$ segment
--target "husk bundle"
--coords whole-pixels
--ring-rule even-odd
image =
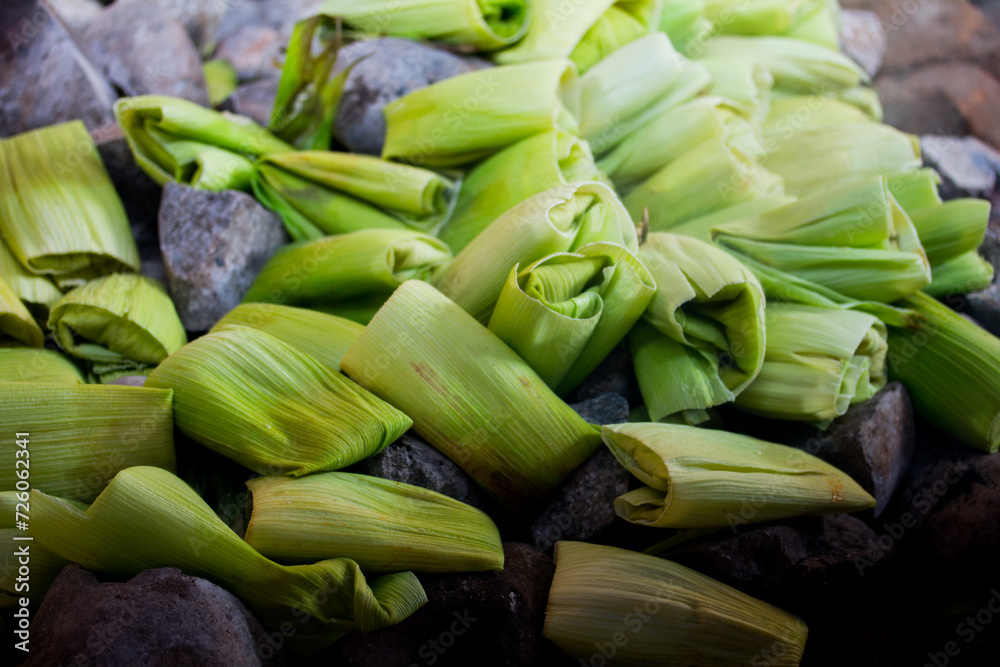
[[[45,322],[48,317],[48,312],[52,305],[62,297],[62,293],[50,277],[33,273],[24,267],[4,243],[0,240],[0,277],[40,322]]]
[[[66,357],[56,351],[42,348],[0,348],[0,382],[28,382],[62,384],[85,384],[86,382],[79,368]]]
[[[32,315],[4,279],[0,276],[0,348],[12,346],[27,346],[41,349],[44,343],[44,334]]]
[[[965,294],[986,289],[991,284],[994,274],[994,268],[992,264],[979,255],[977,251],[973,250],[941,263],[933,268],[933,278],[930,284],[925,287],[923,291],[932,296],[939,298],[957,294]]]
[[[722,97],[749,117],[761,124],[767,118],[770,107],[770,97],[774,83],[773,77],[768,69],[754,60],[733,56],[715,56],[700,58],[696,62],[707,71],[711,78],[710,93],[715,96]]]

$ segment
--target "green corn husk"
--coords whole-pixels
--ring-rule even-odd
[[[137,249],[123,205],[105,169],[95,145],[83,122],[73,121],[24,133],[0,141],[0,239],[30,273],[52,275],[69,282],[123,270],[138,271],[140,263]]]
[[[931,267],[914,225],[892,196],[883,177],[874,177],[812,195],[777,209],[740,221],[720,226],[713,230],[714,241],[740,257],[749,257],[758,263],[827,287],[853,299],[878,301],[890,303],[927,285],[931,278]]]
[[[838,0],[815,0],[804,6],[803,10],[797,15],[791,28],[784,36],[818,44],[836,51],[840,50],[841,9]]]
[[[310,240],[329,235],[371,229],[412,229],[432,233],[447,219],[455,200],[458,185],[432,171],[388,162],[372,156],[322,151],[304,151],[264,157],[254,165],[253,191],[259,201],[280,215],[292,239],[296,241]]]
[[[656,282],[657,292],[645,315],[645,320],[634,328],[629,339],[639,386],[651,419],[658,421],[680,413],[688,422],[703,421],[705,409],[733,401],[757,376],[763,363],[765,347],[765,300],[763,290],[753,274],[732,257],[712,246],[692,238],[652,232],[639,252],[639,258],[648,267]]]
[[[682,155],[631,190],[623,201],[630,214],[638,219],[648,208],[650,229],[654,231],[670,231],[672,227],[722,209],[759,198],[783,194],[782,179],[761,166],[751,158],[723,140],[715,140],[705,142]]]
[[[62,297],[62,293],[49,277],[32,273],[22,266],[18,260],[2,241],[0,241],[0,280],[4,280],[13,292],[25,305],[40,322],[47,321],[49,308]]]
[[[871,121],[882,122],[884,118],[884,112],[877,90],[868,86],[857,86],[857,87],[826,93],[827,96],[856,107],[866,114]]]
[[[711,39],[713,26],[706,16],[706,9],[705,0],[663,0],[659,27],[660,31],[667,35],[677,50],[688,55],[701,50],[706,42]]]
[[[85,384],[86,382],[78,367],[65,356],[52,350],[33,348],[0,348],[0,382],[27,382],[61,384]]]
[[[228,98],[235,90],[239,83],[238,73],[231,63],[223,59],[211,59],[203,63],[202,68],[208,94],[210,105],[216,107]]]
[[[452,77],[412,92],[386,105],[384,111],[387,127],[382,157],[432,167],[452,167],[476,162],[517,141],[542,132],[561,129],[576,133],[579,93],[575,71],[571,63],[564,60],[548,60],[541,62],[481,69]]]
[[[603,427],[602,434],[605,443],[622,465],[646,485],[615,499],[616,514],[628,521],[640,525],[674,528],[734,527],[747,522],[763,522],[805,515],[819,515],[858,511],[874,507],[875,499],[845,473],[800,449],[767,442],[739,434],[674,424],[629,423]],[[749,516],[744,510],[749,498],[755,511]]]
[[[910,217],[924,247],[931,265],[935,267],[959,256],[976,250],[982,244],[989,221],[991,205],[988,201],[977,199],[955,199],[944,203],[914,210]]]
[[[567,183],[595,180],[598,174],[588,143],[567,132],[550,131],[524,139],[503,150],[474,167],[463,181],[451,216],[439,232],[439,238],[457,254],[490,224],[508,210],[523,201],[549,188]]]
[[[558,253],[539,260],[522,269],[515,265],[508,276],[489,322],[489,329],[521,356],[557,394],[564,395],[576,387],[610,352],[624,337],[643,313],[656,292],[656,283],[642,262],[622,246],[608,243],[587,244],[572,253]]]
[[[963,294],[980,291],[990,286],[994,273],[994,266],[974,250],[933,266],[933,278],[930,284],[925,287],[923,291],[932,296],[938,298],[958,294]]]
[[[970,446],[992,454],[1000,450],[1000,387],[996,370],[1000,364],[1000,340],[927,295],[916,292],[901,303],[919,312],[925,319],[923,327],[917,330],[892,327],[889,331],[889,365],[891,378],[902,382],[908,389],[916,410],[931,423]]]
[[[177,427],[191,438],[261,474],[284,474],[294,476],[342,468],[375,454],[402,435],[411,425],[411,419],[322,363],[265,332],[237,326],[200,337],[170,356],[147,378],[145,386],[174,389],[174,420]]]
[[[378,630],[403,620],[427,601],[421,586],[412,572],[387,575],[367,582],[356,562],[341,557],[308,565],[283,566],[266,559],[241,539],[186,483],[168,472],[148,467],[134,467],[119,473],[96,501],[85,511],[35,489],[31,494],[32,532],[39,544],[64,558],[94,571],[129,576],[150,568],[175,567],[187,574],[207,579],[238,595],[269,630],[291,625],[296,632],[286,636],[293,648],[306,653],[324,647],[349,632]]]
[[[265,303],[261,304],[242,304],[228,313],[211,329],[211,333],[244,326],[265,332],[338,371],[343,357],[364,329],[363,325],[351,320],[308,309]]]
[[[62,497],[87,502],[92,501],[118,471],[136,465],[154,466],[173,471],[175,466],[171,392],[157,389],[121,386],[53,384],[25,382],[0,382],[0,427],[10,435],[0,443],[0,453],[11,463],[0,472],[0,491],[14,490],[18,479],[13,462],[20,448],[13,437],[16,432],[28,432],[30,454],[30,484],[32,488]]]
[[[941,180],[935,169],[923,168],[909,171],[886,175],[886,181],[891,192],[901,207],[911,216],[919,210],[924,208],[937,206],[943,203],[938,190]]]
[[[651,2],[647,0],[621,0],[609,8],[604,15],[589,29],[570,54],[569,58],[581,72],[585,72],[618,50],[652,32],[658,24],[659,2]]]
[[[572,183],[551,188],[519,203],[491,224],[461,251],[433,283],[443,294],[484,324],[488,322],[494,306],[513,267],[528,265],[551,254],[575,251],[586,244],[597,242],[617,243],[633,253],[638,249],[634,223],[610,187],[595,183]]]
[[[782,35],[791,29],[802,2],[789,0],[755,0],[751,2],[740,0],[705,0],[706,16],[712,22],[717,34],[726,35],[765,36]]]
[[[147,277],[136,274],[114,274],[90,282],[66,294],[51,310],[48,325],[60,347],[70,355],[101,365],[104,373],[111,371],[127,371],[128,375],[156,365],[188,342],[186,333],[172,302],[163,287]]]
[[[138,165],[159,185],[175,181],[199,189],[217,191],[229,189],[249,191],[253,169],[252,160],[263,155],[292,151],[291,147],[248,118],[213,111],[186,100],[164,96],[150,95],[120,99],[115,105],[114,113]]]
[[[764,363],[758,376],[736,399],[736,405],[746,411],[777,419],[824,422],[843,415],[850,405],[870,399],[886,382],[885,358],[887,349],[885,325],[875,316],[854,310],[827,308],[784,303],[769,303],[766,309],[767,344]]]
[[[804,129],[834,124],[870,121],[870,118],[861,110],[854,106],[833,98],[814,95],[794,95],[771,101],[769,115],[762,128],[765,138],[772,138],[776,141],[788,140],[793,134]]]
[[[531,511],[556,488],[567,475],[585,461],[600,444],[597,432],[550,390],[529,365],[468,314],[430,286],[417,280],[404,283],[382,308],[343,359],[342,368],[355,381],[413,417],[415,431],[469,473],[480,484],[506,506],[521,514]]]
[[[12,346],[26,346],[40,349],[44,343],[44,334],[31,314],[3,278],[0,278],[0,348]]]
[[[436,492],[398,482],[354,473],[318,473],[299,479],[280,477],[258,477],[247,482],[252,501],[252,511],[247,528],[245,541],[265,556],[283,563],[306,563],[333,557],[351,558],[366,572],[455,572],[503,569],[504,555],[498,529],[490,518],[480,510]]]
[[[670,233],[692,237],[705,242],[712,242],[712,230],[718,226],[737,221],[779,208],[794,201],[796,198],[783,195],[773,195],[755,199],[732,206],[727,207],[706,215],[698,217],[670,228]]]
[[[351,318],[352,311],[359,310],[363,313],[378,308],[401,283],[409,279],[434,280],[451,259],[451,253],[445,244],[430,236],[413,231],[380,229],[354,232],[286,246],[271,257],[244,298],[244,302],[263,302],[314,307],[323,303],[323,311]]]
[[[769,665],[775,667],[796,667],[801,661],[809,629],[798,618],[701,574],[667,560],[614,547],[562,540],[555,545],[556,570],[549,596],[543,635],[581,663],[625,667],[687,667],[693,665]]]
[[[712,95],[722,97],[758,123],[762,123],[768,116],[770,105],[770,94],[775,81],[768,68],[747,58],[719,56],[702,58],[695,61],[707,71],[711,78],[711,86],[709,90]]]

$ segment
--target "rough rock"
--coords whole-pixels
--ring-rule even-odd
[[[334,127],[336,137],[352,151],[376,155],[381,154],[386,126],[382,111],[387,104],[413,91],[444,79],[480,68],[483,61],[463,57],[414,41],[395,38],[380,38],[374,40],[354,42],[340,50],[335,71],[341,71],[350,64],[362,58],[353,69],[347,79]]]
[[[277,91],[278,79],[263,79],[239,86],[221,105],[221,109],[251,118],[260,124],[266,127],[269,123]]]
[[[61,23],[44,4],[33,0],[5,0],[0,6],[0,87],[0,136],[8,136],[41,127],[80,118],[91,129],[113,122],[111,108],[116,96],[110,85],[79,50]]]
[[[617,394],[625,398],[631,407],[642,403],[642,399],[636,379],[631,355],[626,344],[621,344],[614,349],[589,376],[585,378],[577,388],[570,393],[570,401],[582,402],[608,394]]]
[[[933,135],[921,136],[921,146],[925,165],[934,168],[942,177],[941,193],[944,198],[948,199],[960,197],[987,197],[995,191],[1000,170],[1000,153],[974,137],[956,137]]]
[[[80,32],[92,21],[100,15],[103,6],[95,0],[48,0],[47,5],[53,9],[65,26],[74,32]]]
[[[840,39],[842,50],[865,70],[872,78],[879,71],[886,53],[886,36],[879,18],[874,12],[857,10],[844,10],[841,15]]]
[[[280,75],[280,58],[296,22],[316,14],[323,0],[231,0],[216,34],[216,46],[214,57],[229,61],[237,71],[242,82],[263,78],[273,78]]]
[[[219,26],[223,16],[237,0],[116,0],[115,6],[136,6],[153,14],[163,13],[184,27],[193,43],[201,47],[211,40]]]
[[[185,328],[191,331],[204,331],[239,303],[263,266],[277,248],[288,240],[279,217],[261,206],[250,195],[237,191],[208,192],[169,182],[164,189],[159,212],[159,237],[166,267],[169,289]]]
[[[109,384],[116,385],[139,387],[143,387],[147,378],[146,376],[136,375],[138,376],[124,376],[111,381]]]
[[[628,420],[629,408],[628,402],[623,396],[613,393],[608,393],[570,406],[589,423],[599,425],[624,423]]]
[[[60,665],[79,664],[168,666],[191,665],[207,666],[264,665],[259,649],[263,646],[264,631],[256,619],[235,596],[206,580],[188,576],[173,567],[143,571],[125,583],[100,583],[95,575],[75,565],[68,565],[54,582],[33,620],[31,651],[25,665]]]
[[[991,227],[987,231],[982,245],[979,250],[980,254],[993,265],[995,273],[992,284],[984,290],[966,295],[966,310],[981,326],[995,335],[1000,337],[1000,229]]]
[[[143,3],[118,2],[103,10],[100,16],[91,22],[81,36],[80,42],[86,53],[109,81],[127,96],[159,94],[183,98],[207,106],[208,97],[199,54],[183,26],[164,11]]]

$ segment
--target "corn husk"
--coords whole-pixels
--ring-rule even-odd
[[[738,434],[673,424],[636,423],[604,426],[601,434],[605,443],[622,465],[646,486],[619,496],[615,501],[616,514],[628,521],[641,525],[674,528],[734,527],[747,522],[763,522],[805,515],[818,515],[857,511],[874,507],[874,499],[845,473],[800,449],[771,443]],[[749,499],[755,511],[749,516],[744,510]]]
[[[0,140],[0,239],[30,273],[54,275],[68,281],[96,276],[117,271],[139,269],[139,256],[123,205],[105,169],[95,145],[83,123],[75,121],[36,130]]]
[[[343,359],[342,368],[356,382],[412,416],[416,432],[460,466],[504,505],[523,515],[538,506],[569,473],[585,461],[599,445],[598,433],[549,389],[528,364],[458,306],[422,281],[406,281],[382,308]]]
[[[914,210],[910,215],[914,226],[927,253],[928,259],[934,267],[964,254],[975,251],[982,244],[990,217],[990,202],[978,199],[955,199],[941,204]]]
[[[809,128],[851,122],[863,122],[871,120],[862,110],[852,105],[833,98],[816,95],[793,95],[776,100],[772,99],[769,114],[762,127],[764,138],[772,138],[776,141],[786,140],[799,131]]]
[[[363,330],[363,326],[354,321],[312,310],[274,304],[242,304],[228,313],[212,328],[211,332],[223,331],[244,326],[262,331],[276,338],[338,371],[341,359]]]
[[[937,427],[972,447],[993,454],[1000,449],[1000,387],[996,370],[1000,364],[1000,340],[926,294],[917,293],[906,298],[902,304],[919,312],[925,319],[924,326],[918,330],[893,327],[889,331],[889,368],[891,378],[905,384],[918,413]]]
[[[893,196],[902,208],[911,216],[920,209],[937,206],[942,203],[938,188],[941,182],[940,176],[933,169],[925,168],[887,175],[886,181]]]
[[[877,91],[871,87],[864,85],[851,88],[825,93],[827,96],[856,107],[866,114],[871,121],[882,122],[884,118],[884,111]]]
[[[543,634],[565,652],[584,663],[623,667],[686,667],[694,665],[769,665],[776,667],[797,667],[803,654],[808,629],[800,619],[687,568],[667,560],[614,547],[561,540],[555,547],[556,568],[547,606]]]
[[[30,487],[65,498],[88,502],[94,499],[118,471],[137,465],[157,466],[172,471],[175,465],[171,393],[160,389],[117,386],[50,384],[23,382],[0,382],[0,427],[11,435],[0,442],[0,453],[11,463],[0,472],[0,491],[15,490],[18,479],[14,464],[16,452],[21,449],[12,436],[17,432],[28,433],[30,453]]]
[[[384,111],[387,127],[382,157],[432,167],[446,167],[471,164],[515,142],[541,132],[560,129],[575,132],[577,128],[578,95],[576,74],[571,64],[564,60],[547,60],[541,62],[481,69],[452,77],[412,92],[386,105]]]
[[[313,472],[339,469],[373,455],[401,436],[411,426],[411,419],[319,361],[264,332],[246,327],[234,327],[198,338],[167,358],[146,380],[145,386],[174,389],[174,420],[177,428],[194,440],[259,473],[299,476]]]
[[[740,0],[705,0],[706,16],[712,22],[717,34],[753,36],[782,35],[791,29],[799,12],[806,3],[796,0],[755,0],[751,2]]]
[[[473,46],[486,51],[495,50],[516,43],[528,30],[529,2],[525,0],[371,0],[362,3],[351,0],[325,0],[320,10],[324,14],[341,17],[350,25],[370,36],[382,34],[417,39],[429,39],[452,44]]]
[[[227,60],[214,58],[206,61],[202,64],[202,69],[210,104],[213,108],[218,106],[223,102],[235,91],[239,84],[239,75],[231,63]]]
[[[696,62],[707,71],[711,78],[711,85],[709,89],[711,94],[725,99],[755,121],[762,123],[768,116],[770,105],[770,95],[774,82],[774,78],[766,67],[753,60],[736,56],[716,56],[700,58]]]
[[[427,601],[420,584],[412,573],[392,574],[367,582],[358,565],[349,559],[339,558],[301,566],[281,566],[267,559],[238,537],[186,483],[164,470],[139,466],[120,472],[96,501],[84,511],[37,489],[31,493],[32,532],[39,544],[64,558],[97,572],[129,576],[150,568],[175,567],[189,575],[207,579],[237,594],[269,631],[292,624],[296,631],[286,638],[299,651],[317,650],[351,631],[373,631],[401,621]]]
[[[701,216],[675,226],[671,227],[670,234],[689,236],[707,242],[712,242],[712,230],[718,226],[752,217],[778,208],[794,201],[796,198],[783,195],[773,195],[754,199]]]
[[[751,272],[726,253],[696,239],[669,234],[651,233],[639,252],[639,258],[649,269],[657,285],[656,294],[644,317],[645,321],[635,327],[629,337],[637,380],[651,420],[658,421],[678,414],[687,421],[697,423],[706,419],[705,410],[734,400],[756,377],[764,360],[765,340],[764,314],[765,302],[763,290]]]
[[[415,231],[379,229],[354,232],[286,246],[275,253],[261,271],[245,297],[243,302],[261,302],[308,306],[323,305],[325,312],[350,318],[359,304],[362,312],[378,308],[399,284],[408,279],[434,280],[451,259],[451,253],[443,243],[432,237]]]
[[[69,355],[101,365],[102,374],[111,371],[125,371],[130,375],[145,368],[155,366],[187,342],[186,333],[172,302],[163,287],[147,277],[136,274],[114,274],[91,282],[68,293],[52,307],[48,323],[59,346]]]
[[[52,305],[62,297],[62,293],[48,276],[40,275],[31,272],[24,267],[4,243],[0,240],[0,280],[4,280],[13,292],[38,319],[43,322],[48,319],[48,312]]]
[[[365,572],[453,572],[503,569],[504,556],[499,533],[491,518],[480,510],[436,492],[404,483],[356,474],[333,472],[311,475],[298,479],[282,477],[256,477],[247,483],[252,500],[252,512],[247,528],[245,540],[263,555],[283,563],[306,563],[329,558],[341,557],[353,559]]]
[[[463,181],[451,216],[439,232],[439,236],[455,253],[459,252],[490,224],[508,210],[525,200],[549,188],[568,183],[594,180],[598,173],[588,143],[567,132],[549,131],[522,140],[490,157],[472,169]]]
[[[850,309],[834,309],[786,303],[769,303],[766,309],[767,344],[764,363],[757,378],[736,399],[736,405],[746,411],[777,419],[824,422],[843,415],[849,406],[870,399],[886,382],[885,358],[887,349],[885,325],[873,315]]]
[[[694,52],[700,52],[706,42],[711,39],[713,26],[706,16],[706,5],[705,0],[663,0],[659,27],[660,31],[666,33],[677,50],[688,55]]]
[[[298,241],[315,239],[328,235],[371,229],[414,229],[432,233],[446,220],[454,203],[457,184],[429,170],[387,162],[372,156],[324,151],[303,151],[264,157],[254,165],[253,191],[259,201],[280,215],[292,239]]]
[[[54,350],[34,348],[0,348],[0,382],[28,382],[62,384],[85,384],[86,382],[78,367],[66,357]]]
[[[12,346],[24,346],[40,348],[44,345],[44,334],[28,310],[4,279],[0,277],[0,348]]]
[[[513,266],[526,266],[553,253],[572,252],[589,243],[602,242],[617,243],[633,253],[638,249],[634,224],[625,208],[611,189],[603,184],[595,183],[572,183],[551,188],[519,203],[491,224],[461,251],[433,283],[446,296],[485,325],[488,321]]]
[[[818,44],[834,50],[840,50],[841,10],[838,0],[815,0],[806,4],[796,17],[791,28],[784,36]]]
[[[644,311],[656,293],[656,283],[642,262],[622,246],[608,243],[587,244],[572,253],[559,253],[546,257],[523,268],[513,266],[489,321],[489,329],[522,357],[557,394],[564,395],[577,386],[625,336]]]
[[[973,250],[934,266],[933,271],[933,279],[930,284],[925,287],[923,291],[933,297],[940,298],[951,295],[971,293],[986,289],[991,284],[994,274],[994,266]]]
[[[156,95],[122,98],[115,104],[114,113],[138,165],[158,184],[177,182],[199,189],[217,191],[228,189],[249,191],[253,169],[252,160],[262,155],[291,151],[292,147],[249,119],[241,116],[213,111],[183,99]]]
[[[759,198],[784,194],[782,179],[761,166],[751,158],[723,140],[711,140],[703,143],[685,153],[638,185],[622,200],[630,214],[638,220],[648,208],[650,229],[654,231],[670,231],[672,227],[722,209]]]

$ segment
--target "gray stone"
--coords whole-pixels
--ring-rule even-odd
[[[241,81],[279,77],[281,69],[280,62],[283,50],[287,45],[295,23],[317,13],[322,4],[322,0],[231,0],[216,35],[216,47],[213,57],[228,60],[237,71]]]
[[[620,424],[628,421],[629,409],[628,401],[620,395],[613,393],[609,393],[594,398],[570,405],[575,411],[589,423],[597,425]]]
[[[280,218],[260,205],[249,194],[234,191],[208,192],[169,182],[164,189],[159,212],[159,238],[166,266],[169,289],[185,328],[191,331],[205,331],[239,303],[263,266],[274,252],[288,240]]]
[[[387,104],[411,92],[442,80],[477,69],[485,65],[482,61],[456,55],[419,42],[395,38],[380,38],[349,44],[340,51],[335,71],[341,71],[352,63],[357,62],[347,79],[335,122],[335,136],[352,151],[376,155],[381,153],[385,137],[386,125],[382,110]]]
[[[873,78],[880,68],[886,53],[886,36],[879,18],[873,11],[844,10],[841,15],[841,23],[840,36],[842,51],[860,65]]]
[[[147,378],[146,376],[124,376],[111,381],[109,384],[115,385],[139,387],[143,387]]]
[[[624,397],[630,406],[642,404],[642,398],[635,375],[632,358],[626,344],[621,344],[614,349],[589,376],[584,379],[577,388],[570,392],[569,398],[570,402],[582,402],[609,394],[616,394]]]
[[[61,23],[44,4],[33,0],[6,0],[0,4],[0,125],[0,136],[10,136],[33,129],[81,118],[90,130],[113,122],[111,109],[116,97],[111,86],[79,50]]]
[[[184,27],[192,42],[200,47],[206,45],[214,36],[225,14],[236,0],[116,0],[114,6],[135,6],[154,14],[165,14]]]
[[[188,576],[173,568],[148,569],[124,583],[111,582],[101,583],[94,574],[75,565],[68,565],[56,579],[42,603],[32,624],[31,651],[24,665],[145,665],[150,667],[187,665],[216,666],[276,664],[276,660],[265,662],[260,655],[267,655],[265,632],[256,619],[235,596],[206,580]]]
[[[263,79],[239,86],[221,105],[221,109],[251,118],[265,127],[269,124],[278,86],[278,79],[270,79]]]
[[[187,99],[204,106],[208,106],[208,97],[199,53],[182,25],[165,12],[143,4],[118,2],[104,9],[99,17],[91,22],[81,36],[81,44],[90,59],[99,67],[106,78],[127,96],[159,94]]]
[[[921,148],[926,165],[935,169],[942,177],[942,194],[945,198],[970,197],[980,198],[988,196],[996,190],[997,179],[1000,174],[1000,153],[974,137],[956,137],[933,135],[926,135],[921,138]]]
[[[100,15],[103,6],[95,0],[47,0],[48,6],[53,9],[65,26],[74,32],[81,32],[89,23]]]

